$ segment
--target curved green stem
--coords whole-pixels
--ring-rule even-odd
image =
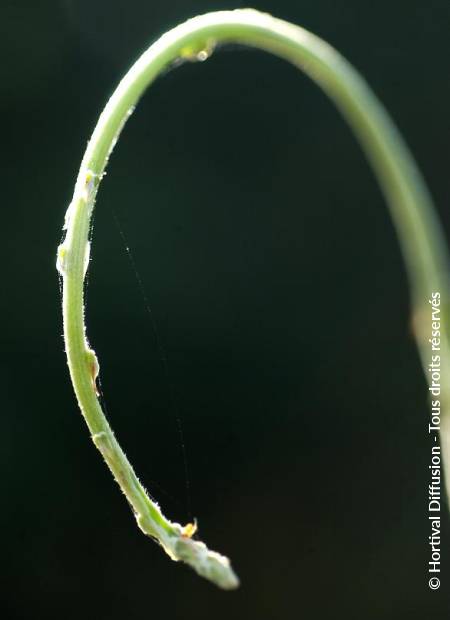
[[[425,372],[430,362],[429,325],[429,300],[433,292],[440,291],[442,309],[447,310],[448,302],[447,270],[448,260],[445,243],[426,187],[408,150],[385,110],[361,77],[349,63],[325,42],[301,28],[252,10],[237,10],[212,13],[192,19],[165,34],[140,57],[119,84],[101,115],[85,153],[65,222],[66,236],[58,251],[57,266],[63,278],[63,300],[64,334],[70,373],[78,402],[95,443],[131,505],[141,529],[159,542],[173,559],[186,561],[200,574],[224,588],[234,588],[239,584],[227,558],[208,550],[204,544],[191,539],[192,526],[183,527],[166,519],[157,505],[150,500],[115,438],[98,401],[95,381],[98,371],[98,363],[94,352],[88,345],[84,321],[83,286],[89,259],[89,227],[97,190],[111,152],[126,121],[144,91],[162,71],[179,59],[205,60],[218,45],[233,43],[244,44],[273,53],[302,69],[330,96],[353,130],[370,162],[387,201],[405,261],[411,289],[415,333]],[[449,342],[446,330],[442,335],[440,345],[442,365],[442,405],[441,440],[445,465],[450,467],[449,414],[450,405]]]

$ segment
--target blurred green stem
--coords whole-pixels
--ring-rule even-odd
[[[430,300],[432,292],[440,291],[444,319],[448,305],[447,267],[448,261],[445,243],[430,198],[420,174],[406,146],[386,112],[365,82],[350,64],[325,42],[301,28],[252,10],[237,10],[212,13],[192,19],[165,34],[142,55],[121,81],[101,114],[84,156],[65,222],[66,236],[58,251],[58,268],[63,278],[63,307],[65,344],[70,372],[77,399],[94,441],[132,507],[141,529],[160,543],[173,559],[186,561],[200,574],[225,588],[234,588],[239,584],[227,558],[208,551],[204,544],[191,539],[192,528],[171,522],[163,516],[158,506],[150,500],[114,436],[98,401],[95,381],[98,371],[97,359],[87,340],[84,319],[84,279],[89,260],[89,240],[90,220],[99,183],[102,178],[109,156],[127,119],[145,90],[161,72],[180,59],[205,60],[217,46],[229,43],[243,44],[273,53],[302,69],[329,95],[352,128],[372,166],[387,201],[406,265],[412,296],[414,330],[426,375],[430,358]],[[445,330],[441,341],[442,379],[442,406],[441,441],[446,467],[450,466],[449,420],[450,388],[448,336]]]

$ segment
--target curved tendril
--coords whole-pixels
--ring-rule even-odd
[[[238,10],[212,13],[194,18],[166,33],[141,56],[121,81],[101,114],[83,159],[73,195],[65,220],[66,237],[58,249],[57,266],[63,280],[63,309],[65,345],[71,377],[77,399],[93,440],[130,504],[142,531],[159,542],[172,559],[185,561],[200,574],[225,589],[236,588],[239,582],[227,558],[209,550],[204,544],[190,538],[195,528],[190,524],[184,527],[165,518],[158,505],[149,498],[113,434],[99,403],[96,382],[99,366],[95,353],[88,343],[84,319],[83,281],[88,267],[90,220],[97,192],[110,154],[126,121],[146,88],[169,66],[183,60],[206,60],[217,46],[228,43],[244,44],[275,54],[302,69],[329,95],[352,128],[373,168],[387,201],[406,265],[411,289],[415,333],[424,369],[428,368],[429,349],[427,323],[424,316],[433,292],[440,291],[443,310],[448,308],[447,251],[431,200],[411,155],[387,113],[364,81],[351,65],[326,43],[304,29],[253,10]],[[442,380],[441,393],[441,439],[444,462],[448,473],[450,462],[449,418],[450,386],[448,335],[445,329],[441,340]]]

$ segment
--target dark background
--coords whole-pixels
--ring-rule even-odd
[[[197,516],[202,540],[230,557],[243,583],[239,591],[225,594],[170,559],[140,533],[125,501],[91,443],[74,398],[65,361],[55,253],[83,150],[106,99],[130,64],[157,36],[186,18],[208,10],[243,6],[241,2],[128,0],[2,1],[0,15],[2,154],[2,410],[1,609],[3,618],[252,619],[438,619],[448,617],[450,580],[449,529],[444,512],[442,590],[429,591],[427,495],[429,454],[427,389],[410,329],[407,283],[396,238],[381,194],[356,142],[332,105],[306,77],[280,60],[255,51],[223,50],[203,64],[186,64],[159,79],[142,100],[121,138],[98,197],[88,296],[87,320],[90,339],[99,356],[103,389],[111,423],[138,474],[169,518],[185,522]],[[449,227],[450,6],[447,1],[254,1],[253,6],[302,25],[329,41],[361,70],[396,120],[425,174],[447,231]],[[130,248],[156,323],[157,338],[114,216]],[[169,380],[161,361],[161,348],[168,359]],[[177,420],[184,434],[185,460]]]

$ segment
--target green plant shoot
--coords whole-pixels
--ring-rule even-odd
[[[447,486],[450,482],[450,355],[448,333],[445,322],[448,311],[448,259],[446,245],[430,197],[420,174],[401,136],[383,107],[357,71],[332,47],[304,29],[252,9],[210,13],[194,18],[164,34],[138,59],[118,85],[100,116],[82,161],[73,196],[65,217],[65,237],[58,249],[57,267],[63,281],[63,313],[65,346],[71,378],[79,405],[93,440],[127,499],[143,532],[158,542],[172,559],[187,563],[199,574],[225,589],[237,588],[239,582],[227,558],[209,550],[203,543],[192,538],[195,528],[190,524],[185,526],[169,521],[156,503],[149,498],[113,433],[99,403],[96,382],[99,371],[97,357],[88,342],[85,323],[84,281],[89,263],[89,229],[97,192],[110,155],[129,116],[144,92],[161,73],[181,59],[204,61],[224,44],[244,44],[279,56],[305,72],[333,101],[352,129],[372,167],[387,202],[406,266],[410,286],[414,331],[425,374],[429,380],[430,349],[429,320],[432,295],[439,291],[443,326],[440,342],[441,374],[441,415],[439,428]],[[274,521],[274,533],[278,526]]]

